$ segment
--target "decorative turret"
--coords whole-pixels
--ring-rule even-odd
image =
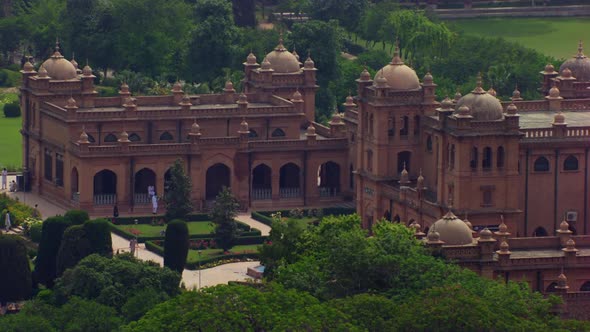
[[[238,104],[238,109],[242,112],[246,112],[249,104],[247,98],[246,94],[242,93],[238,96],[238,99],[236,103]]]
[[[80,133],[79,140],[76,142],[80,145],[86,145],[90,144],[89,137],[85,130],[85,127],[83,127],[82,130],[81,135]]]
[[[555,114],[554,119],[552,123],[553,126],[563,126],[567,125],[566,121],[565,120],[565,116],[562,112],[558,112],[560,113]]]
[[[558,237],[560,238],[560,243],[562,247],[565,247],[573,232],[569,229],[569,225],[567,221],[565,219],[560,223],[559,228],[556,232]]]
[[[502,215],[501,218],[501,223],[499,226],[499,231],[494,234],[499,238],[505,241],[505,240],[512,234],[508,232],[508,228],[504,221],[504,217]]]
[[[192,143],[196,143],[197,141],[201,136],[200,127],[197,122],[195,118],[190,130],[189,134],[188,134],[190,139]]]
[[[31,62],[27,60],[23,66],[23,70],[21,70],[25,73],[30,73],[35,71],[34,68],[34,67]]]
[[[78,108],[77,103],[76,105],[76,100],[71,96],[67,101],[65,108],[68,112],[68,113],[75,112]]]
[[[479,234],[478,245],[480,248],[480,259],[487,261],[492,261],[494,256],[494,248],[496,241],[492,236],[492,232],[488,228],[484,228]]]
[[[403,165],[403,170],[401,171],[400,178],[399,182],[401,186],[406,186],[410,184],[409,175],[408,170],[407,172],[405,161]]]
[[[85,92],[94,92],[94,80],[97,76],[93,75],[92,70],[88,64],[88,62],[83,69],[81,78],[82,82],[82,90]]]
[[[128,145],[131,141],[129,140],[129,136],[127,132],[124,129],[119,136],[118,142],[122,145]]]
[[[39,69],[38,76],[38,77],[43,79],[47,79],[49,78],[48,73],[44,66],[42,64]]]
[[[72,54],[72,60],[70,60],[70,62],[74,67],[76,71],[77,74],[81,74],[81,69],[80,71],[79,66],[76,60],[75,59],[75,54]]]
[[[310,123],[306,131],[306,136],[308,144],[314,144],[317,138],[316,130],[312,123]]]
[[[334,137],[341,137],[346,134],[345,133],[345,124],[342,120],[342,115],[337,112],[335,112],[332,116],[332,117],[329,123],[330,127],[331,136]]]
[[[125,107],[126,101],[129,97],[130,99],[131,94],[129,88],[129,87],[126,82],[123,82],[121,85],[119,92],[118,92],[121,99],[121,105]]]
[[[178,104],[181,106],[181,110],[186,112],[190,111],[192,104],[190,96],[188,94],[184,94],[180,103]]]
[[[417,184],[416,189],[420,191],[426,189],[425,185],[424,184],[424,180],[425,180],[422,174],[422,169],[420,169],[418,178],[417,179]]]
[[[132,97],[127,97],[124,101],[123,107],[124,107],[126,111],[136,111],[137,107],[136,102],[136,98]]]
[[[295,109],[299,112],[303,113],[304,111],[304,101],[301,94],[297,88],[296,91],[293,93],[291,101],[294,105]]]
[[[172,90],[173,99],[173,103],[176,104],[180,103],[182,99],[183,94],[182,85],[179,81],[176,81],[173,86],[171,92]]]
[[[508,105],[506,109],[506,115],[509,116],[514,116],[518,114],[518,110],[517,106],[513,103],[512,103]]]
[[[232,80],[228,80],[225,84],[224,90],[223,88],[224,93],[228,93],[232,94],[236,92],[236,90],[235,90],[232,82],[230,81]]]
[[[497,97],[497,93],[495,89],[494,90],[493,86],[486,92],[489,94],[495,97]]]
[[[511,100],[514,102],[515,101],[521,101],[524,99],[521,97],[521,93],[518,89],[518,87],[516,84],[515,89],[513,92]]]
[[[566,293],[569,288],[567,280],[567,278],[563,272],[562,270],[562,272],[557,278],[557,287],[556,285],[555,289],[561,292]]]

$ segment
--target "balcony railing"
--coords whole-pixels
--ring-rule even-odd
[[[262,189],[252,189],[252,200],[267,200],[272,199],[272,189],[268,188],[264,188]]]
[[[292,187],[294,188],[280,188],[280,198],[297,198],[301,197],[301,192],[300,188],[296,187]]]
[[[137,205],[145,204],[149,204],[151,203],[151,199],[147,193],[134,193],[134,204]]]
[[[335,187],[318,187],[319,191],[320,197],[334,197],[338,196],[339,192],[339,188]]]
[[[73,192],[72,195],[72,201],[77,202],[79,202],[80,193],[78,192]]]
[[[117,198],[116,194],[95,194],[94,197],[94,205],[113,205],[117,202]]]

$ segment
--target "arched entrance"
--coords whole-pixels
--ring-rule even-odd
[[[99,172],[94,175],[93,183],[94,203],[96,205],[114,205],[117,200],[116,193],[117,195],[117,177],[115,173],[110,170],[106,169]]]
[[[546,230],[542,227],[539,227],[535,229],[532,235],[535,237],[541,237],[548,236],[548,234]]]
[[[334,162],[329,161],[319,166],[318,172],[318,186],[320,197],[333,197],[337,196],[340,192],[340,166]]]
[[[209,167],[206,173],[206,200],[214,200],[223,187],[230,187],[230,169],[225,164],[218,163],[210,167]]]
[[[171,170],[170,168],[165,172],[164,177],[164,192],[165,194],[168,190],[170,181],[171,181]]]
[[[398,156],[398,174],[400,174],[404,168],[409,172],[410,172],[410,170],[411,152],[407,151],[403,151],[403,152],[398,153],[397,158]]]
[[[149,187],[153,187],[153,193],[158,194],[156,187],[156,175],[154,171],[148,168],[143,168],[135,173],[134,182],[134,204],[147,204],[151,203],[151,197]]]
[[[292,163],[287,163],[280,168],[279,189],[281,198],[296,198],[300,197],[301,193],[300,186],[300,168],[296,164]]]
[[[72,200],[78,202],[79,202],[79,175],[76,167],[73,167],[71,171],[71,175],[70,179],[71,189]]]
[[[259,200],[272,199],[272,171],[270,167],[265,164],[261,164],[253,169],[252,180],[252,200]]]

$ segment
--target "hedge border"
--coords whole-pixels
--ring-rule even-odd
[[[246,224],[241,222],[237,221],[239,228],[244,229],[251,229],[242,233],[238,239],[243,238],[253,238],[260,237],[266,239],[261,235],[261,231]],[[129,240],[136,237],[135,235],[119,227],[118,228],[119,224],[109,223],[111,231],[116,234]],[[143,236],[139,235],[137,239],[139,243],[143,243],[147,241],[151,241],[164,240],[165,236]],[[195,234],[189,235],[189,239],[213,239],[213,234]],[[202,222],[200,221],[188,221],[191,222]],[[262,239],[261,243],[265,241]],[[121,224],[124,225],[130,225],[128,224]]]
[[[259,259],[260,255],[259,253],[238,253],[234,254],[229,254],[202,260],[199,262],[187,262],[185,265],[185,269],[194,270],[199,270],[200,267],[204,265],[228,259],[238,259],[242,260],[247,259]],[[151,251],[156,254],[163,257],[164,253],[163,247],[159,246],[150,240],[145,242],[146,249]],[[210,268],[209,266],[205,268]]]
[[[272,226],[272,219],[270,216],[278,212],[285,216],[289,215],[290,210],[278,210],[276,211],[254,211],[251,213],[251,217],[256,220],[268,226]],[[321,208],[323,216],[336,215],[348,215],[356,213],[356,209],[352,208],[343,208],[333,207],[331,208]],[[306,209],[302,211],[305,211],[306,213],[310,210],[315,210],[313,209]]]
[[[117,225],[128,225],[133,224],[136,219],[138,220],[138,224],[150,224],[155,217],[158,220],[164,218],[164,215],[148,215],[146,216],[141,216],[119,217],[115,218]],[[204,213],[200,213],[198,214],[190,214],[183,218],[186,222],[193,222],[210,221],[211,219],[209,215]]]

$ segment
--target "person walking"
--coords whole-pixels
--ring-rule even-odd
[[[5,218],[5,229],[7,233],[11,227],[10,213],[8,212],[7,211]]]
[[[1,189],[3,190],[7,189],[7,169],[5,168],[3,168],[2,173],[2,185]]]
[[[137,240],[136,238],[132,238],[130,241],[130,251],[131,255],[135,257],[135,253],[137,244]]]
[[[116,224],[116,218],[118,218],[119,214],[118,207],[116,203],[115,204],[113,210],[113,224]]]
[[[152,195],[152,213],[155,214],[157,213],[158,203],[158,199],[157,194],[154,193],[153,197]]]

